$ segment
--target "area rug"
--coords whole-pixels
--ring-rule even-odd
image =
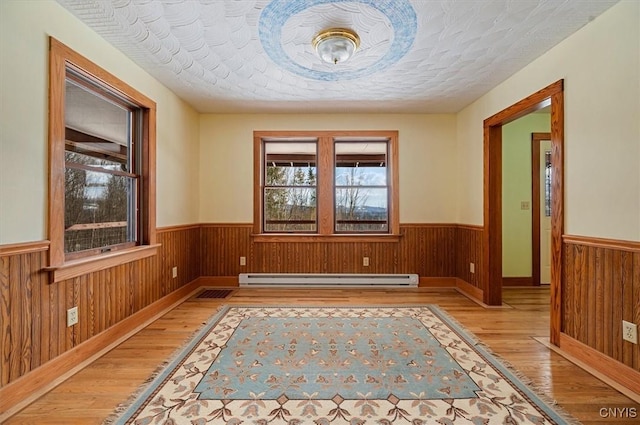
[[[526,386],[513,370],[500,361],[436,305],[415,306],[355,307],[224,307],[191,339],[175,358],[159,371],[153,380],[106,422],[110,424],[263,424],[414,424],[564,424],[573,422]]]

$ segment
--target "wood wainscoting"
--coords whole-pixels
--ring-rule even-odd
[[[200,275],[199,225],[159,229],[156,239],[161,245],[157,255],[111,268],[50,284],[49,273],[43,270],[47,266],[49,245],[46,241],[0,246],[0,357],[0,412],[9,406],[3,406],[7,400],[15,401],[13,396],[9,398],[17,389],[7,387],[22,377],[46,364],[54,364],[53,360],[59,358],[84,343],[89,341],[145,308],[195,281]],[[71,327],[66,326],[67,309],[78,306],[79,323]],[[75,361],[56,366],[56,372],[60,377],[82,359],[76,356]],[[32,390],[49,383],[20,380],[34,385]],[[173,266],[179,267],[176,279],[171,276]],[[95,345],[90,352],[98,352],[103,347]]]
[[[483,226],[461,225],[456,225],[455,256],[455,276],[459,279],[482,291],[486,290],[482,285],[481,281],[483,262]],[[472,262],[474,265],[474,271],[472,274],[470,266]]]
[[[422,278],[458,278],[479,289],[479,280],[482,252],[482,227],[451,224],[401,224],[399,242],[360,241],[354,242],[319,241],[315,242],[284,241],[272,242],[257,242],[252,239],[253,224],[203,224],[201,236],[202,255],[201,276],[213,278],[206,281],[230,282],[241,273],[416,273]],[[475,263],[475,274],[469,271],[469,262]],[[363,266],[363,257],[369,257],[369,266]],[[240,257],[245,257],[246,265],[240,265]]]
[[[640,325],[640,242],[632,242],[576,236],[564,236],[563,244],[564,273],[562,291],[562,326],[563,338],[560,347],[576,357],[582,359],[595,369],[619,382],[628,381],[621,378],[632,376],[632,381],[636,382],[635,391],[640,393],[640,345],[633,344],[622,339],[622,319]],[[616,362],[604,362],[600,360],[605,357]],[[584,360],[584,355],[587,350],[589,355]],[[617,363],[622,367],[611,367]]]

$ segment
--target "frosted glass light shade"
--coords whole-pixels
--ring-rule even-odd
[[[320,58],[325,62],[335,64],[343,62],[349,59],[359,46],[360,40],[358,35],[354,32],[348,29],[340,28],[331,28],[321,32],[313,38],[312,44]]]

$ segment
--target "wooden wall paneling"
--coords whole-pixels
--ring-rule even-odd
[[[594,348],[600,352],[603,352],[604,344],[604,305],[605,301],[604,292],[604,271],[603,262],[604,250],[600,248],[597,248],[593,259],[593,271],[592,280],[595,286],[594,292],[594,310],[592,314],[594,318],[594,326],[592,338],[594,339]]]
[[[597,248],[593,247],[586,247],[586,271],[587,291],[587,298],[586,311],[588,312],[587,319],[586,340],[588,345],[595,348],[596,344],[595,336],[596,324],[596,300],[595,259],[597,255]]]
[[[622,319],[640,324],[640,270],[637,265],[640,254],[640,243],[603,241],[594,238],[570,237],[563,247],[563,254],[565,274],[563,291],[564,331],[566,335],[627,366],[639,371],[638,357],[640,353],[639,346],[622,340]]]
[[[30,352],[31,360],[30,369],[38,367],[42,364],[41,355],[41,345],[42,339],[38,337],[42,332],[41,307],[41,300],[43,287],[40,270],[45,266],[43,253],[32,254],[28,257],[33,262],[27,266],[24,263],[22,266],[23,270],[30,270],[29,279],[31,287],[31,297],[29,301],[31,310],[31,338],[32,344]]]
[[[613,287],[614,287],[612,279],[612,263],[613,251],[604,248],[603,253],[602,276],[603,274],[603,328],[604,332],[602,336],[603,342],[602,352],[608,356],[613,358],[613,337],[610,331],[613,327]]]
[[[10,340],[9,338],[10,349],[9,358],[10,378],[14,379],[21,376],[20,367],[20,344],[22,336],[21,331],[21,324],[20,307],[22,295],[20,292],[22,285],[16,285],[15,282],[21,282],[20,266],[20,258],[15,256],[11,262],[9,273],[10,285],[10,304],[11,308],[10,323]]]
[[[11,351],[11,297],[10,272],[11,256],[0,256],[0,384],[3,385],[10,381],[10,369],[9,364],[11,357],[10,353]]]
[[[482,276],[483,258],[483,244],[483,231],[481,227],[469,226],[457,226],[455,233],[455,242],[454,246],[456,262],[455,276],[479,289],[480,276]],[[470,273],[470,263],[474,262],[475,268],[475,273]]]
[[[46,281],[43,279],[39,279],[39,286],[41,290],[40,304],[37,308],[40,313],[40,322],[39,326],[40,330],[39,338],[40,350],[40,364],[42,365],[52,358],[51,353],[51,348],[53,344],[49,335],[49,325],[52,321],[49,308],[53,285],[50,285],[48,281],[48,276],[46,276]],[[45,257],[45,262],[49,258]],[[47,253],[43,254],[46,256]]]
[[[613,304],[612,308],[613,312],[613,317],[612,319],[613,325],[611,329],[613,344],[613,350],[612,357],[618,361],[622,361],[621,325],[623,318],[623,287],[621,284],[621,263],[620,259],[621,253],[620,251],[614,251],[612,261],[612,281],[614,284],[614,288],[612,296],[612,300]]]
[[[81,276],[80,283],[79,299],[78,303],[79,307],[79,322],[85,324],[79,328],[79,341],[87,341],[91,336],[93,325],[91,318],[91,309],[89,301],[90,288],[89,284],[91,275],[86,276]]]
[[[632,299],[635,304],[633,305],[634,313],[632,320],[635,323],[640,327],[640,252],[635,252],[633,255],[633,270],[632,274],[633,278],[633,282]],[[632,367],[635,369],[640,371],[640,346],[637,345],[635,348]]]
[[[413,226],[405,225],[400,227],[401,240],[398,251],[399,251],[399,261],[400,259],[399,267],[403,272],[410,269],[410,264],[415,264],[417,270],[423,270],[423,262],[426,257],[423,245],[418,242],[419,233],[415,231]],[[409,249],[409,246],[413,246],[415,249]]]
[[[0,246],[0,388],[10,383],[124,320],[157,300],[196,279],[200,275],[199,262],[200,225],[187,228],[177,228],[162,232],[162,242],[166,244],[166,250],[154,256],[53,283],[50,283],[49,273],[42,270],[48,265],[48,242]],[[67,309],[78,306],[79,323],[71,327],[66,326]],[[178,264],[180,270],[178,278],[172,279],[170,273],[172,264]],[[167,264],[161,257],[169,259]],[[170,274],[160,272],[167,269]]]
[[[623,305],[622,310],[624,321],[633,322],[634,318],[634,305],[638,302],[633,297],[633,253],[625,251],[620,252],[621,270],[622,301]],[[623,341],[622,346],[622,362],[629,366],[633,365],[634,352],[636,352],[638,346],[626,341]],[[618,328],[622,334],[621,322],[618,322]]]
[[[26,373],[32,368],[32,346],[33,342],[32,325],[34,320],[33,315],[33,311],[31,301],[33,294],[33,285],[31,269],[38,265],[34,263],[33,255],[27,256],[20,256],[19,268],[21,276],[22,284],[20,289],[22,293],[19,307],[21,319],[20,324],[22,337],[20,347],[20,376]]]
[[[60,316],[60,329],[59,329],[61,338],[58,338],[62,341],[61,352],[65,352],[75,346],[75,339],[74,334],[77,329],[85,324],[79,324],[69,327],[66,322],[67,310],[73,306],[78,304],[74,302],[74,288],[78,285],[77,281],[79,281],[81,277],[76,277],[60,283],[60,286],[64,286],[64,295],[61,299],[59,312]]]
[[[568,313],[574,315],[574,331],[575,338],[586,343],[584,336],[584,331],[586,331],[586,318],[585,316],[587,312],[583,311],[584,295],[585,286],[583,283],[582,274],[584,269],[583,256],[583,246],[576,246],[574,249],[574,264],[571,266],[574,273],[574,300],[573,309]]]
[[[64,330],[61,318],[65,311],[66,286],[63,280],[62,282],[57,282],[52,288],[49,307],[51,314],[51,324],[48,336],[52,341],[51,347],[52,349],[50,358],[52,359],[64,352],[65,347]]]
[[[455,277],[457,268],[455,261],[458,243],[456,225],[409,224],[401,226],[401,236],[398,243],[374,241],[325,241],[321,240],[299,241],[287,241],[285,237],[277,241],[253,241],[251,224],[204,224],[201,231],[202,260],[200,274],[204,276],[227,277],[249,272],[262,273],[416,273],[424,277]],[[239,266],[239,256],[247,256],[247,266]],[[363,260],[365,256],[371,258],[369,267],[363,266]],[[475,228],[472,233],[479,232]]]
[[[565,263],[563,270],[564,275],[562,280],[563,284],[563,292],[566,296],[562,300],[563,304],[562,309],[563,314],[561,331],[573,337],[575,336],[574,327],[574,315],[569,312],[573,312],[573,303],[574,297],[568,294],[573,294],[573,278],[572,273],[573,269],[571,266],[573,259],[573,245],[566,245],[562,246],[564,251],[563,260]]]

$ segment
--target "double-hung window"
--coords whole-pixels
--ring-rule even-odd
[[[142,258],[156,253],[155,230],[155,103],[125,83],[54,39],[50,37],[49,154],[49,222],[50,256],[48,269],[53,272],[53,281],[61,280]]]
[[[68,259],[134,246],[139,242],[138,198],[140,181],[140,166],[139,161],[141,142],[140,132],[142,113],[141,108],[93,85],[91,81],[68,69],[65,90],[65,146],[64,251]]]
[[[335,153],[335,233],[389,233],[389,183],[387,162],[389,141],[366,140],[350,141],[339,139],[334,143]]]
[[[257,235],[326,236],[371,235],[397,235],[399,231],[398,218],[397,131],[368,131],[324,132],[254,132],[254,231]]]
[[[316,202],[317,198],[316,175],[317,174],[316,157],[317,144],[315,140],[302,140],[283,142],[264,140],[264,165],[263,206],[264,228],[265,232],[316,232],[318,227]]]

